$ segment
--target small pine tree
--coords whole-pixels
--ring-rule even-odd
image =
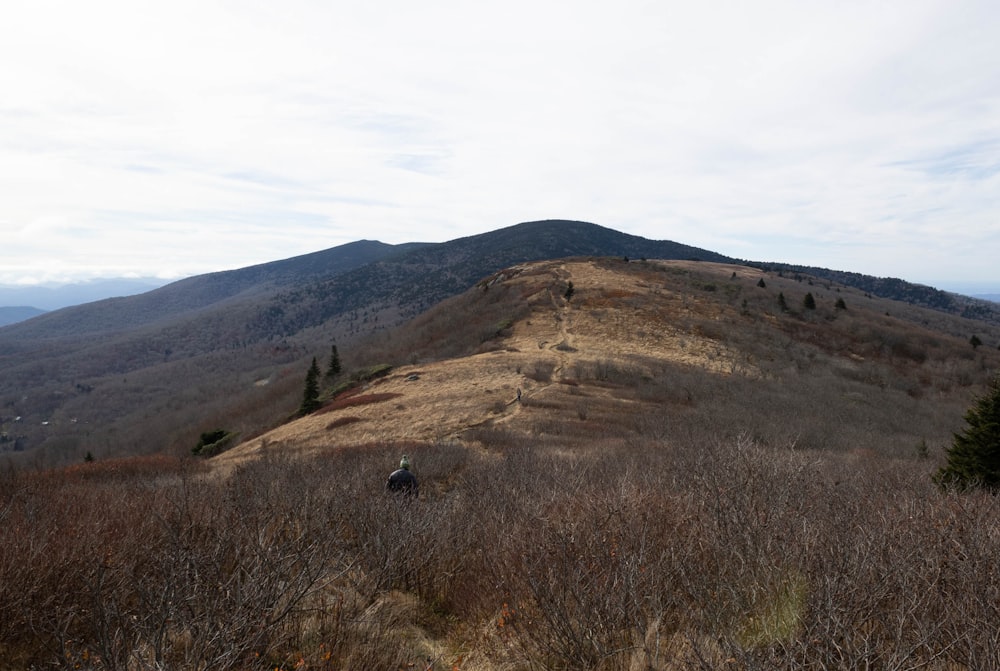
[[[575,291],[574,286],[572,281],[569,281],[566,289],[564,295],[565,299],[568,301],[571,299]]]
[[[318,382],[320,373],[316,358],[313,357],[311,365],[307,373],[305,381],[302,402],[298,412],[299,416],[304,416],[313,412],[320,407],[319,398],[319,387]]]
[[[757,283],[757,286],[761,288],[766,288],[766,284],[763,277],[761,277]]]
[[[90,451],[87,451],[84,460],[86,463],[90,463],[94,462],[95,458],[94,457]]]
[[[970,343],[975,350],[982,345],[982,341],[978,336],[974,334],[970,339]]]
[[[779,292],[778,299],[779,306],[782,312],[787,312],[788,308],[786,300],[783,294],[783,292]]]
[[[961,433],[954,434],[953,444],[947,451],[947,463],[937,471],[933,478],[940,486],[961,489],[980,487],[994,491],[1000,490],[1000,375],[992,381],[986,394],[978,398],[964,416],[967,426]]]
[[[341,371],[341,364],[336,344],[332,345],[330,359],[326,373],[326,377],[331,379],[337,376]]]
[[[835,308],[839,310],[846,310],[847,308],[846,304],[843,298],[838,298],[835,304]]]
[[[816,310],[816,304],[815,299],[810,291],[805,296],[803,300],[803,305],[805,309],[812,310]]]

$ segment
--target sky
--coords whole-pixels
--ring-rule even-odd
[[[650,239],[671,240],[743,259],[784,262],[893,277],[953,290],[1000,290],[1000,2],[960,0],[618,1],[493,1],[127,0],[5,0],[0,5],[0,284],[28,284],[126,275],[170,279],[287,258],[359,240],[440,242],[538,219],[579,219]]]

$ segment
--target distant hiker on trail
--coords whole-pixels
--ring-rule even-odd
[[[416,498],[418,495],[418,485],[416,477],[409,471],[410,465],[407,455],[403,455],[398,469],[392,472],[389,477],[386,486],[389,491],[393,493],[397,493]]]

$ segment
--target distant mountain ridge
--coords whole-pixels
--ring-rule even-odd
[[[8,418],[20,416],[15,443],[22,450],[44,448],[51,454],[81,454],[81,450],[113,454],[151,452],[190,443],[199,433],[221,427],[244,434],[255,434],[296,410],[302,379],[311,357],[325,357],[334,343],[341,349],[345,368],[366,363],[366,348],[397,326],[496,272],[531,261],[590,256],[641,259],[694,260],[733,264],[739,261],[714,252],[666,240],[654,241],[585,222],[549,220],[522,224],[442,243],[389,244],[364,240],[310,254],[245,268],[188,278],[139,295],[99,301],[60,310],[0,329],[0,430],[13,431]]]
[[[487,233],[405,251],[345,273],[304,285],[300,284],[276,294],[260,308],[248,335],[253,339],[276,333],[289,335],[305,328],[314,327],[335,316],[370,305],[377,305],[394,324],[412,317],[449,296],[460,293],[485,275],[518,263],[575,256],[610,256],[700,260],[733,263],[734,259],[714,252],[670,241],[654,241],[585,222],[548,220],[520,224]]]
[[[47,311],[28,306],[2,306],[0,309],[0,326],[3,326],[23,321],[45,313]]]
[[[120,298],[112,298],[74,306],[49,314],[44,318],[19,327],[33,337],[58,337],[69,334],[78,335],[138,327],[170,320],[180,315],[189,314],[231,301],[252,301],[255,297],[290,286],[332,276],[373,262],[391,254],[420,247],[421,243],[394,245],[364,240],[309,254],[234,270],[211,273],[183,279],[144,293]]]
[[[972,319],[980,320],[993,324],[1000,324],[1000,310],[996,304],[983,297],[974,297],[946,291],[925,285],[912,283],[898,278],[869,276],[858,273],[808,266],[802,266],[782,263],[748,262],[749,265],[775,272],[802,273],[829,280],[857,288],[875,295]]]
[[[40,285],[22,286],[0,285],[0,307],[12,306],[30,306],[45,312],[112,297],[122,297],[146,292],[164,285],[167,281],[150,277],[145,278],[108,278],[69,283],[55,286]]]

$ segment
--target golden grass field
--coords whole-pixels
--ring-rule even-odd
[[[504,282],[523,287],[532,306],[531,316],[516,323],[499,348],[460,358],[395,367],[390,374],[365,386],[346,407],[325,411],[291,422],[220,455],[215,461],[220,466],[231,465],[258,453],[262,444],[279,443],[289,450],[317,451],[335,445],[398,441],[428,441],[457,440],[468,428],[502,424],[511,431],[528,430],[518,422],[524,403],[549,400],[568,393],[561,381],[573,380],[575,364],[597,361],[633,366],[637,360],[681,365],[723,376],[730,374],[742,356],[714,339],[685,330],[681,322],[695,314],[700,319],[717,317],[722,309],[714,299],[682,294],[641,275],[623,275],[588,259],[528,266],[506,270]],[[653,264],[681,272],[693,271],[720,282],[731,282],[734,271],[741,281],[755,283],[764,273],[750,268],[685,261],[662,261]],[[574,298],[568,301],[537,281],[542,273],[561,283],[573,282]],[[584,394],[610,403],[610,393],[592,386]],[[535,371],[543,368],[551,371],[543,380],[533,378]],[[740,363],[742,375],[754,374],[744,363]],[[522,391],[522,403],[517,402],[517,389]]]

